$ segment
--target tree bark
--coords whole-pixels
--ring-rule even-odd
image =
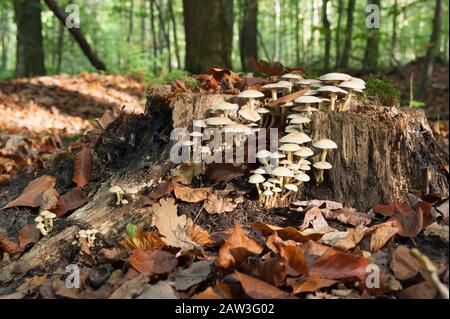
[[[132,38],[134,26],[134,0],[130,0],[130,6],[128,23],[128,27],[127,42],[130,43],[132,42]]]
[[[28,0],[14,0],[14,6],[15,18],[17,26],[17,37],[16,60],[16,77],[27,77],[39,75],[43,75],[46,73],[44,60],[44,52],[42,32],[41,12],[40,1]]]
[[[89,60],[94,67],[99,70],[106,70],[106,66],[98,57],[87,41],[79,28],[67,28],[67,29],[73,37],[85,55]],[[67,18],[66,14],[62,11],[54,0],[44,0],[48,7],[52,11],[62,24],[66,25],[66,18]]]
[[[176,19],[173,8],[173,4],[172,0],[168,0],[168,9],[172,24],[173,36],[174,47],[175,55],[177,63],[177,68],[180,69],[181,67],[181,62],[179,46],[178,42],[177,29]]]
[[[157,40],[156,28],[155,24],[155,20],[154,7],[155,7],[154,0],[149,0],[150,2],[150,18],[151,26],[150,24],[151,30],[152,43],[153,55],[153,73],[156,75],[158,73],[157,60],[158,55]]]
[[[249,59],[253,58],[258,60],[258,53],[257,38],[258,30],[257,25],[258,5],[257,0],[244,0],[243,16],[243,20],[242,25],[240,32],[240,50],[241,64],[244,71],[252,70],[248,63]]]
[[[352,41],[352,36],[353,26],[354,16],[353,18],[356,0],[350,0],[348,1],[347,12],[347,20],[345,38],[344,42],[344,46],[342,54],[342,56],[339,67],[345,69],[347,69],[349,65],[350,55],[351,57]]]
[[[0,37],[2,53],[1,54],[1,70],[2,70],[6,71],[7,67],[8,57],[8,42],[9,22],[8,11],[4,9],[1,13],[0,29],[1,35]]]
[[[296,62],[296,66],[300,66],[301,62],[300,54],[301,50],[300,45],[300,24],[301,18],[299,17],[300,13],[300,1],[295,1],[295,14],[296,12],[295,19],[295,46],[296,44],[295,52]]]
[[[337,69],[339,66],[340,57],[341,53],[341,42],[340,44],[341,39],[340,34],[341,36],[342,18],[344,6],[343,5],[343,0],[339,0],[338,3],[338,17],[336,30],[335,35],[335,68]]]
[[[168,59],[167,64],[168,62],[168,69],[170,73],[172,70],[171,60],[172,58],[171,48],[169,31],[170,27],[166,27],[168,28],[166,29],[165,17],[164,19],[163,12],[162,3],[163,2],[159,3],[155,0],[155,5],[158,10],[159,14],[159,20],[160,30],[162,33],[166,47],[168,51]]]
[[[391,45],[390,48],[390,64],[391,66],[399,64],[398,63],[398,61],[396,57],[397,38],[397,26],[398,6],[398,0],[394,0],[393,10],[392,25]]]
[[[186,61],[185,66],[188,71],[194,73],[206,72],[208,67],[215,66],[219,66],[227,68],[231,68],[232,64],[231,58],[233,29],[233,18],[232,1],[222,0],[217,0],[213,1],[207,0],[183,0],[186,49]]]
[[[379,28],[376,27],[368,30],[368,37],[366,43],[364,58],[363,69],[367,72],[371,72],[376,71],[378,65],[379,53]],[[380,8],[381,0],[368,0],[368,4],[372,4],[376,5]]]
[[[331,26],[327,13],[328,0],[324,0],[323,2],[322,11],[322,22],[324,30],[325,35],[324,40],[324,48],[325,52],[324,57],[324,71],[328,71],[330,67],[331,53]]]
[[[442,0],[436,0],[434,14],[434,19],[433,23],[432,32],[428,46],[427,52],[423,63],[419,85],[418,92],[417,100],[423,101],[425,97],[429,79],[432,75],[434,62],[438,48],[441,33],[441,29],[443,10],[443,4]]]

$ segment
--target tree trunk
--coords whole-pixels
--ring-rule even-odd
[[[188,71],[194,73],[199,73],[207,71],[207,68],[213,66],[219,66],[227,68],[231,68],[232,64],[231,58],[233,29],[233,2],[225,0],[217,0],[213,1],[207,0],[183,0],[186,49],[186,61],[185,66]]]
[[[300,24],[301,18],[299,17],[300,13],[300,1],[295,1],[295,14],[296,12],[295,19],[295,47],[296,45],[295,52],[296,62],[296,66],[300,66],[301,62],[300,55],[300,28]]]
[[[3,10],[1,13],[0,30],[1,34],[0,38],[1,44],[1,51],[2,49],[1,58],[1,70],[6,71],[7,67],[8,57],[8,43],[9,21],[8,14],[7,10]]]
[[[443,4],[442,0],[436,0],[435,8],[434,13],[434,18],[432,32],[428,46],[427,52],[423,63],[419,85],[418,92],[417,100],[423,101],[425,97],[428,83],[433,71],[433,66],[437,51],[440,37],[441,33],[441,29],[443,10]]]
[[[252,70],[248,63],[249,59],[253,58],[258,60],[258,53],[257,38],[258,30],[257,25],[258,5],[257,0],[244,0],[243,16],[243,20],[240,35],[240,50],[241,64],[244,71]]]
[[[59,73],[61,72],[63,54],[64,38],[64,25],[60,23],[59,25],[58,23],[58,32],[56,50],[56,72]]]
[[[368,30],[368,36],[365,49],[364,58],[363,69],[367,72],[371,72],[376,71],[378,65],[379,53],[379,28],[375,27]],[[381,0],[368,0],[368,5],[372,4],[380,7]]]
[[[134,0],[130,0],[130,7],[129,14],[128,27],[127,42],[130,43],[132,42],[132,38],[134,26]]]
[[[168,32],[169,26],[166,30],[166,25],[164,16],[163,15],[162,0],[159,4],[156,0],[155,5],[158,10],[159,14],[159,20],[160,30],[164,39],[165,44],[168,51],[168,69],[170,73],[172,70],[171,60],[172,56],[171,51],[170,39],[169,30]]]
[[[339,0],[338,3],[338,15],[337,26],[335,34],[335,68],[337,69],[339,66],[339,64],[341,52],[340,47],[341,49],[341,42],[340,44],[341,39],[340,34],[341,36],[342,18],[344,6],[343,5],[343,0]]]
[[[141,48],[142,52],[144,52],[146,47],[145,43],[146,41],[146,29],[147,31],[146,24],[146,0],[141,0],[140,3],[140,40]]]
[[[347,12],[347,20],[345,38],[344,42],[344,46],[340,63],[340,68],[345,69],[347,69],[349,65],[350,55],[351,57],[352,41],[352,36],[353,26],[354,16],[353,18],[356,0],[350,0],[348,1]]]
[[[82,33],[80,28],[67,28],[70,33],[76,41],[83,52],[89,60],[94,67],[99,70],[106,70],[106,65],[98,58],[96,54],[87,41]],[[54,0],[44,0],[49,8],[55,15],[59,19],[62,24],[66,25],[66,20],[67,16],[59,7]]]
[[[46,73],[45,69],[42,30],[40,1],[28,0],[14,0],[14,6],[15,18],[17,25],[17,38],[16,61],[16,77],[26,77],[39,75],[43,75]]]
[[[156,76],[158,72],[157,61],[158,53],[157,42],[157,38],[155,22],[155,18],[154,9],[155,5],[154,0],[149,0],[150,2],[150,18],[151,26],[150,24],[151,30],[152,43],[153,55],[153,72]]]
[[[180,69],[181,67],[181,62],[179,46],[178,42],[177,29],[176,19],[173,8],[173,2],[172,0],[168,0],[168,4],[169,14],[171,19],[172,25],[173,35],[174,49],[177,62],[177,68]]]
[[[391,66],[399,64],[398,63],[398,61],[396,57],[397,35],[397,26],[398,6],[398,0],[394,0],[393,12],[392,23],[392,34],[391,38],[390,57],[390,62]]]
[[[324,71],[328,71],[330,67],[331,51],[331,26],[327,13],[328,0],[324,0],[323,2],[322,11],[322,22],[324,30],[325,35],[324,40],[324,48],[325,52],[324,57]]]

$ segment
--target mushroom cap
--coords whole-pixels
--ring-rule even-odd
[[[90,235],[98,233],[98,230],[94,229],[89,229],[84,232],[88,235]]]
[[[112,186],[109,190],[110,193],[116,193],[123,194],[125,193],[122,187],[118,186],[119,185],[116,185]]]
[[[200,132],[196,131],[192,132],[190,134],[191,137],[201,137],[204,135]]]
[[[314,154],[314,153],[310,148],[306,147],[300,147],[300,149],[294,153],[294,155],[305,158],[308,157],[313,156]]]
[[[333,141],[329,139],[321,139],[314,143],[313,142],[313,146],[316,148],[323,149],[335,149],[338,147],[336,143]]]
[[[287,125],[285,128],[285,132],[288,133],[300,133],[300,131],[298,125]]]
[[[325,86],[318,88],[318,92],[336,93],[345,94],[343,95],[348,94],[348,92],[338,87],[334,86]]]
[[[272,154],[271,152],[270,158],[277,159],[285,158],[286,156],[285,154],[278,152],[273,152]]]
[[[87,231],[85,230],[79,230],[78,232],[78,236],[81,238],[86,238],[87,236]]]
[[[228,124],[230,125],[226,125],[222,130],[223,132],[228,133],[242,133],[251,132],[251,129],[245,125],[241,124]]]
[[[262,185],[267,188],[270,188],[274,186],[271,182],[267,181],[265,181]]]
[[[264,167],[260,167],[256,169],[251,171],[251,173],[256,174],[267,174],[267,172],[265,168]]]
[[[286,167],[293,171],[298,171],[300,168],[301,167],[297,164],[294,163],[289,165]]]
[[[309,160],[303,159],[302,162],[302,164],[311,165],[311,162]]]
[[[316,90],[310,90],[306,92],[303,96],[313,96],[318,94],[319,92]]]
[[[247,90],[240,92],[237,96],[240,98],[250,99],[251,98],[260,98],[265,96],[264,94],[256,90],[250,89],[248,90]]]
[[[223,101],[225,102],[220,102],[220,103],[212,107],[214,108],[211,109],[215,110],[230,111],[234,111],[238,109],[240,107],[236,104],[230,103]]]
[[[274,83],[270,83],[265,85],[260,88],[268,90],[277,89],[275,90],[282,89],[286,89],[291,87],[291,83],[286,81],[281,81]]]
[[[288,119],[292,119],[298,117],[303,117],[302,115],[297,113],[294,113],[287,116]]]
[[[52,218],[50,217],[52,213],[53,214],[52,212],[45,210],[41,212],[40,213],[39,215],[45,218]]]
[[[289,74],[285,74],[280,77],[283,79],[296,80],[300,80],[304,79],[303,76],[302,76],[298,74],[288,73]]]
[[[279,148],[280,151],[291,152],[295,152],[300,150],[301,148],[298,144],[290,143],[285,143],[287,144],[282,144]]]
[[[295,99],[294,102],[299,104],[314,103],[318,103],[322,102],[322,99],[311,95],[304,95]]]
[[[298,187],[296,185],[292,184],[285,184],[284,187],[290,191],[296,192],[298,191]]]
[[[275,178],[269,178],[268,181],[273,184],[275,185],[277,184],[281,184],[280,180],[279,180]]]
[[[365,86],[366,84],[366,82],[362,79],[354,77],[353,77],[349,80],[356,83],[358,83]]]
[[[291,165],[292,163],[292,162],[286,159],[282,160],[278,163],[281,165]]]
[[[338,86],[342,88],[349,89],[357,90],[361,90],[365,89],[365,85],[358,82],[356,82],[349,80],[351,81],[345,81],[339,84]]]
[[[297,84],[302,85],[309,85],[314,84],[321,83],[321,81],[317,79],[302,79],[298,81]]]
[[[265,190],[263,193],[264,196],[269,197],[267,196],[272,196],[274,193],[270,190]]]
[[[292,132],[294,133],[290,133],[282,137],[279,141],[279,142],[284,143],[291,143],[300,144],[307,143],[311,141],[311,138],[306,135],[305,133],[301,132]]]
[[[300,117],[296,117],[292,119],[291,119],[289,123],[292,124],[303,124],[311,122],[311,119],[307,118],[308,117],[298,116]]]
[[[39,223],[43,222],[44,221],[44,217],[39,215],[33,220]]]
[[[324,81],[347,81],[351,79],[351,76],[347,74],[343,73],[340,73],[334,72],[332,73],[328,73],[319,77],[319,80]]]
[[[182,143],[182,146],[191,146],[195,144],[193,141],[189,140],[185,141]]]
[[[308,171],[312,169],[311,168],[308,164],[303,164],[300,166],[300,170],[304,171]]]
[[[286,89],[288,89],[292,87],[292,83],[288,81],[283,80],[278,82],[279,85],[283,85]]]
[[[330,163],[323,161],[319,161],[321,162],[317,162],[313,164],[313,167],[320,170],[328,170],[332,168],[332,165]]]
[[[36,228],[40,230],[43,229],[45,229],[45,225],[41,222],[39,222],[38,224],[37,222]]]
[[[278,193],[282,192],[283,190],[279,187],[274,187],[273,192]]]
[[[271,157],[272,153],[270,151],[266,150],[261,150],[259,151],[255,154],[256,158],[261,159],[267,158]]]
[[[279,177],[293,177],[293,174],[291,170],[285,167],[277,167],[272,171],[272,175]]]
[[[291,110],[298,112],[318,112],[319,110],[317,108],[309,106],[299,106],[295,107]],[[322,99],[321,99],[322,101],[324,100]]]
[[[308,182],[310,181],[310,177],[306,174],[302,172],[298,172],[300,173],[294,175],[294,179],[295,179],[302,182]]]
[[[254,110],[253,110],[249,108],[245,109],[242,109],[238,112],[240,116],[246,120],[253,122],[259,121],[261,118],[260,114]]]
[[[206,120],[194,120],[193,122],[193,126],[195,127],[206,128],[207,126],[206,122],[204,121]]]
[[[265,114],[270,112],[270,110],[260,107],[262,108],[257,108],[255,111],[260,114]]]
[[[227,117],[210,117],[205,120],[207,125],[212,126],[220,126],[225,125],[232,124],[232,121]]]
[[[266,180],[265,179],[262,175],[258,174],[255,174],[251,175],[249,179],[249,183],[256,184],[262,183]]]

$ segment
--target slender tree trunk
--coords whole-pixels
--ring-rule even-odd
[[[168,69],[170,73],[172,70],[171,60],[172,58],[171,48],[169,31],[166,28],[165,17],[164,19],[163,13],[162,2],[159,3],[155,1],[156,8],[158,9],[159,14],[159,18],[160,30],[164,39],[168,52]]]
[[[64,26],[61,22],[60,24],[59,22],[58,27],[57,45],[56,52],[56,72],[59,73],[61,72],[62,62],[63,53],[64,39]]]
[[[340,44],[341,39],[340,34],[341,36],[342,20],[343,11],[344,7],[343,4],[343,0],[339,0],[338,3],[338,15],[337,26],[335,34],[335,68],[339,68],[339,63],[341,52],[340,47],[341,49],[341,42]]]
[[[15,19],[17,24],[17,38],[16,61],[16,75],[17,77],[42,75],[45,74],[44,51],[43,44],[40,1],[28,0],[14,0]]]
[[[247,63],[249,59],[253,58],[258,59],[258,53],[257,38],[258,30],[257,25],[258,5],[257,0],[244,0],[243,16],[243,20],[242,25],[240,32],[240,50],[241,64],[244,71],[248,71],[251,67]]]
[[[347,20],[345,36],[343,52],[342,53],[342,57],[340,63],[340,68],[347,69],[348,67],[351,53],[352,45],[352,35],[354,19],[353,14],[354,16],[354,12],[356,0],[348,0],[347,13]]]
[[[130,9],[129,14],[128,27],[127,42],[130,43],[132,42],[132,38],[134,26],[134,0],[130,0]]]
[[[418,94],[417,98],[422,101],[424,100],[429,80],[432,74],[433,70],[433,66],[436,55],[441,34],[441,29],[443,10],[443,4],[442,0],[436,0],[434,14],[434,18],[432,31],[426,55],[424,59],[419,83]]]
[[[396,64],[397,64],[396,54],[397,40],[397,26],[398,6],[398,0],[394,0],[393,10],[392,25],[392,34],[391,38],[390,55],[390,65],[392,66]]]
[[[328,4],[328,0],[324,0],[323,2],[322,11],[322,22],[324,30],[325,35],[324,40],[324,47],[325,51],[324,58],[324,70],[329,70],[330,66],[331,54],[331,25],[329,19],[328,21],[327,8]]]
[[[147,31],[146,24],[146,0],[141,0],[140,3],[140,37],[141,51],[144,52],[146,47],[145,45],[146,39],[146,29]]]
[[[233,2],[226,0],[183,0],[186,47],[186,69],[193,73],[205,72],[209,66],[219,66],[231,68],[232,64],[231,58],[233,29]]]
[[[300,1],[298,0],[296,1],[295,2],[295,42],[296,47],[295,52],[296,62],[296,66],[300,66],[301,63],[300,58],[300,16],[299,18],[300,12]]]
[[[173,8],[173,2],[172,0],[168,0],[168,5],[169,13],[171,20],[172,24],[173,36],[174,49],[177,63],[177,68],[180,69],[181,67],[181,62],[179,46],[178,42],[177,29],[176,19]]]
[[[68,28],[68,30],[76,41],[83,52],[89,60],[94,67],[99,70],[106,70],[106,65],[98,58],[96,54],[87,41],[82,33],[80,28]],[[67,16],[59,7],[54,0],[44,0],[50,9],[60,21],[62,23],[65,25]]]
[[[368,37],[366,42],[366,46],[365,50],[364,57],[363,69],[369,72],[375,71],[377,69],[379,56],[379,28],[373,28],[368,30]],[[381,3],[381,0],[368,0],[368,5],[372,4],[380,7]]]
[[[0,38],[1,42],[1,47],[2,51],[1,58],[1,70],[4,71],[7,69],[8,55],[8,45],[9,19],[7,10],[3,10],[1,13],[0,30],[1,34]]]
[[[153,73],[156,75],[158,72],[157,60],[158,56],[157,40],[157,36],[155,22],[155,16],[154,11],[155,5],[154,0],[149,0],[150,2],[150,15],[152,44],[153,54]]]

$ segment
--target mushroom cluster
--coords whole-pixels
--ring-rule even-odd
[[[94,245],[96,237],[96,235],[98,232],[98,230],[94,229],[89,229],[85,230],[79,230],[77,236],[78,240],[85,239],[88,247],[92,247]]]
[[[47,236],[53,229],[54,223],[53,225],[53,221],[56,217],[56,214],[53,213],[49,211],[44,210],[39,213],[39,214],[34,220],[37,224],[36,223],[36,228],[40,230],[40,231],[43,236]]]

